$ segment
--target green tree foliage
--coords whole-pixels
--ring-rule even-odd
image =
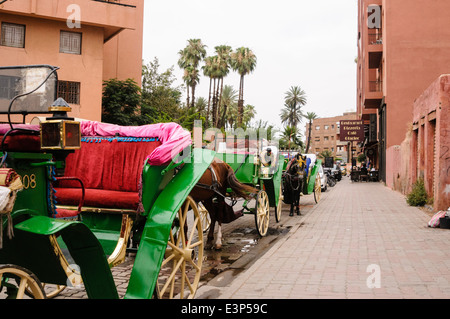
[[[284,149],[297,150],[302,150],[304,146],[303,142],[302,141],[302,136],[297,127],[291,126],[286,126],[283,131],[282,134],[281,138],[279,142],[280,148]]]
[[[115,79],[111,79],[107,81],[104,81],[103,86],[102,109],[102,122],[110,123],[127,126],[136,125],[140,122],[139,121],[140,88],[134,80],[130,79],[123,81]]]
[[[172,67],[161,73],[159,71],[159,60],[155,57],[153,61],[143,66],[142,79],[141,119],[140,124],[149,124],[175,121],[182,113],[180,106],[183,87],[174,87],[174,83],[177,79],[174,75],[174,68]]]
[[[330,157],[334,157],[333,153],[330,150],[326,149],[319,153],[318,157],[321,158],[326,159],[324,158]]]

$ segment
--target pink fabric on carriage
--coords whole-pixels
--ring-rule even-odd
[[[178,123],[162,123],[139,126],[121,126],[113,124],[91,121],[81,121],[81,132],[82,136],[109,136],[132,137],[137,137],[158,138],[162,144],[153,151],[147,158],[150,165],[160,166],[168,163],[185,148],[192,144],[191,136],[190,132],[184,129]]]

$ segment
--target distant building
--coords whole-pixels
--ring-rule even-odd
[[[359,148],[355,142],[353,146],[348,142],[340,142],[340,121],[347,120],[356,120],[357,116],[356,112],[347,112],[340,116],[324,118],[320,118],[313,120],[311,127],[311,134],[310,145],[308,153],[312,153],[317,155],[326,150],[330,151],[336,159],[341,160],[346,163],[351,161],[351,157],[355,158],[359,151]],[[305,137],[308,139],[309,133],[309,123],[306,123]],[[353,147],[353,148],[350,154],[350,147]],[[309,142],[306,140],[305,145]]]
[[[23,0],[17,1],[7,0],[0,3],[0,66],[30,65],[45,64],[61,67],[58,71],[58,95],[64,98],[72,107],[71,116],[92,120],[101,121],[102,86],[104,80],[115,78],[122,80],[131,78],[141,85],[144,0],[111,0],[107,1],[97,0]],[[13,120],[22,122],[22,117],[16,116]],[[0,121],[5,121],[6,116],[0,116]],[[31,121],[30,116],[26,120]]]

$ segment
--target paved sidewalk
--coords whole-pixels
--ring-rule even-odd
[[[280,240],[248,269],[237,276],[229,285],[220,289],[219,299],[301,298],[385,298],[389,299],[410,298],[450,298],[450,230],[442,229],[432,229],[427,227],[430,216],[421,210],[407,205],[404,196],[387,188],[382,183],[353,183],[345,177],[336,187],[330,189],[319,203],[294,226],[289,233]]]

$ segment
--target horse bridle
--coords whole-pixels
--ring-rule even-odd
[[[289,175],[289,185],[291,186],[292,190],[296,191],[300,188],[301,182],[300,184],[300,179],[299,179],[296,187],[293,186],[293,180],[295,176],[295,175],[299,175],[298,171],[299,172],[301,168],[301,167],[298,160],[294,162],[291,162],[298,166],[298,170],[296,173],[292,174],[289,173],[289,171],[293,166],[289,165],[289,170],[285,170],[287,171],[285,173],[288,177]]]

